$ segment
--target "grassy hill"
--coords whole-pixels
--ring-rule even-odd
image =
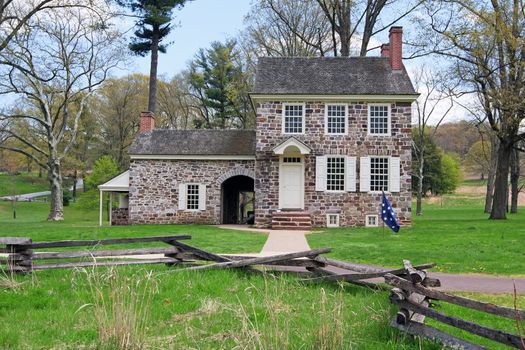
[[[0,173],[0,196],[3,196],[15,194],[23,194],[28,193],[45,191],[49,190],[49,184],[48,180],[44,176],[40,178],[37,173],[23,173],[16,175],[9,175],[4,173]]]

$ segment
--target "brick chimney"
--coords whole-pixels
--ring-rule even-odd
[[[389,37],[389,51],[390,63],[393,70],[400,70],[403,68],[402,57],[402,39],[403,27],[391,27]]]
[[[381,57],[390,57],[390,44],[382,44],[381,47]]]
[[[154,115],[152,112],[146,111],[140,113],[140,123],[139,132],[147,132],[152,131],[155,127],[155,120]]]

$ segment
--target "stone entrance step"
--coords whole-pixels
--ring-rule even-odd
[[[307,230],[311,229],[312,225],[311,215],[307,212],[303,211],[282,211],[278,212],[274,212],[272,215],[272,230]]]

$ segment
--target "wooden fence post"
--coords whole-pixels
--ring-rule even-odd
[[[7,269],[11,272],[27,273],[32,271],[32,261],[33,251],[27,247],[33,242],[30,238],[18,237],[2,237],[0,240],[0,245],[5,245],[5,249],[3,251],[9,254],[6,260],[7,265]]]

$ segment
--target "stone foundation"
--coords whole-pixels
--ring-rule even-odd
[[[130,223],[129,216],[129,212],[128,208],[114,208],[112,209],[111,218],[111,225],[114,226],[118,226],[129,225]]]

